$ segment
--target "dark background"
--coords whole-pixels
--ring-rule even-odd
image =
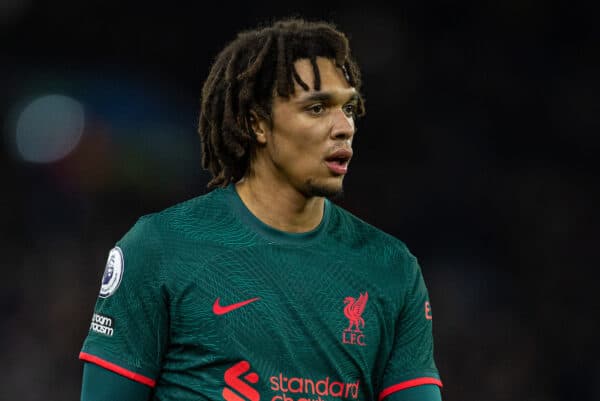
[[[420,260],[433,304],[437,363],[444,380],[444,401],[598,400],[600,376],[596,282],[600,190],[597,181],[596,156],[600,147],[598,56],[598,3],[536,1],[532,0],[405,2],[400,6],[380,6],[372,2],[224,3],[197,6],[103,1],[52,1],[3,0],[0,6],[0,115],[2,119],[1,200],[2,251],[0,353],[3,370],[0,380],[0,400],[78,400],[82,364],[76,358],[88,327],[108,251],[139,217],[206,192],[207,174],[200,169],[200,146],[196,131],[200,90],[215,54],[240,31],[276,17],[294,15],[331,20],[350,36],[354,53],[363,69],[368,114],[359,124],[354,157],[342,204],[355,214],[405,241]],[[29,162],[18,140],[25,107],[36,99],[51,94],[67,96],[82,104],[86,115],[83,134],[76,148],[60,160],[46,163]],[[30,147],[44,141],[34,135]]]

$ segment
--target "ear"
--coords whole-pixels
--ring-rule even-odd
[[[266,120],[258,116],[255,111],[250,111],[250,114],[248,118],[249,122],[249,126],[250,126],[256,139],[259,144],[266,144],[267,140],[267,131],[269,126]]]

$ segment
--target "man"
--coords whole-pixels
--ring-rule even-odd
[[[203,89],[199,132],[203,143],[203,166],[213,174],[210,193],[143,218],[111,249],[89,333],[79,357],[85,361],[82,400],[186,400],[267,401],[440,400],[441,383],[433,358],[431,310],[419,266],[403,243],[367,224],[325,199],[340,193],[351,157],[356,118],[364,114],[359,69],[351,58],[347,38],[328,24],[286,19],[259,30],[242,33],[218,55]]]

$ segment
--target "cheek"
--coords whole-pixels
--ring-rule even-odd
[[[323,145],[327,138],[327,130],[323,128],[323,124],[318,123],[313,120],[298,118],[289,121],[287,129],[274,132],[273,137],[276,146],[282,151],[294,153],[302,157],[309,157],[322,152]]]
[[[328,136],[328,131],[324,121],[297,115],[291,115],[287,119],[278,121],[272,132],[271,153],[276,163],[282,168],[294,174],[306,175],[321,168],[322,160]]]
[[[274,141],[273,152],[272,154],[275,162],[280,168],[286,171],[293,176],[302,177],[312,174],[319,169],[323,151],[320,148],[319,144],[307,138],[286,138],[278,138]]]

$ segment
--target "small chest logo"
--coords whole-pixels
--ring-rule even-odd
[[[358,299],[349,296],[344,299],[345,306],[343,311],[345,316],[349,321],[349,326],[342,332],[342,342],[345,344],[349,344],[362,346],[366,346],[365,336],[362,332],[361,327],[364,328],[365,322],[362,316],[368,300],[368,293],[361,294]]]

